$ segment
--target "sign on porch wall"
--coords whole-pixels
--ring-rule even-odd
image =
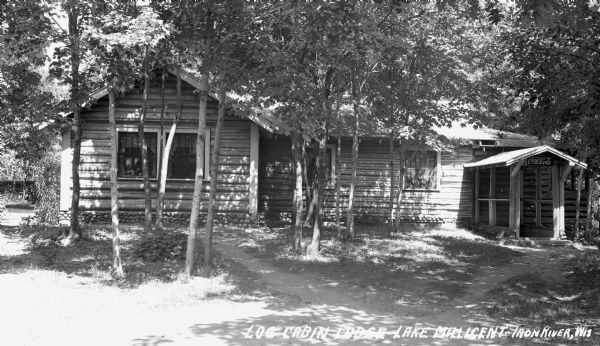
[[[533,156],[526,159],[526,165],[531,166],[551,166],[553,162],[552,161],[552,157],[540,156]]]

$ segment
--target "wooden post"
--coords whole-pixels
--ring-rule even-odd
[[[62,135],[61,148],[61,160],[60,183],[60,194],[59,211],[70,211],[72,195],[72,179],[71,175],[72,167],[73,151],[71,147],[71,131],[70,127],[66,127]],[[60,220],[61,225],[69,225],[69,220],[68,218],[64,220]]]
[[[259,152],[259,143],[260,137],[259,130],[257,125],[253,123],[251,126],[250,151],[250,163],[249,186],[249,214],[256,214],[258,211],[258,174]]]
[[[566,237],[565,229],[565,199],[564,182],[571,172],[573,166],[567,165],[563,165],[560,170],[561,174],[560,173],[559,186],[559,237]]]
[[[523,172],[517,164],[518,170],[515,179],[516,184],[515,189],[515,199],[516,205],[515,203],[514,227],[516,238],[519,239],[520,237],[520,227],[522,211],[522,204],[521,195],[523,176]]]
[[[541,220],[541,181],[542,177],[541,173],[541,169],[540,167],[536,167],[536,190],[535,201],[536,215],[536,226],[540,226],[542,225]]]
[[[556,163],[552,167],[551,183],[552,189],[552,194],[553,216],[553,239],[559,239],[560,231],[560,185],[560,168]]]
[[[518,163],[510,169],[510,180],[509,203],[509,226],[515,233],[515,235],[518,239],[520,236],[521,198],[521,182],[522,176],[521,163]]]
[[[490,167],[489,194],[489,204],[488,202],[489,210],[489,226],[496,226],[496,208],[495,193],[496,171],[496,167]]]
[[[480,221],[479,199],[480,177],[480,171],[479,167],[476,167],[475,171],[474,184],[474,193],[473,220],[474,225],[478,225]]]

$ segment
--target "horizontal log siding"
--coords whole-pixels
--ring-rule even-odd
[[[82,141],[80,173],[81,177],[81,194],[80,205],[82,211],[106,212],[110,210],[110,184],[109,180],[110,158],[110,139],[108,117],[108,100],[105,96],[82,114]],[[227,116],[223,128],[218,173],[216,211],[228,213],[248,213],[250,154],[250,130],[251,122],[237,117]],[[165,212],[190,212],[194,185],[193,180],[167,180],[165,203]],[[144,211],[144,195],[142,179],[119,178],[118,184],[119,194],[119,206],[122,211]],[[143,95],[139,94],[129,94],[117,98],[116,116],[119,126],[132,126],[136,132]],[[184,98],[184,111],[183,118],[179,123],[177,130],[197,130],[198,106],[199,99],[193,87],[184,82],[182,86]],[[150,88],[146,126],[146,130],[157,130],[160,126],[160,88]],[[164,124],[165,134],[170,129],[177,107],[174,76],[170,75],[165,84],[165,96],[167,107]],[[208,109],[207,128],[211,129],[211,153],[214,143],[214,128],[216,124],[217,101],[211,100]],[[206,213],[209,190],[209,182],[205,181],[203,187],[201,211]],[[151,180],[154,208],[158,184],[156,178]]]
[[[456,149],[450,153],[442,153],[441,186],[437,191],[404,191],[400,208],[402,218],[406,221],[430,221],[453,220],[460,218],[469,219],[471,215],[471,173],[463,169],[463,164],[472,160],[471,149],[465,146]],[[355,197],[355,208],[358,219],[366,222],[387,220],[390,188],[388,143],[386,139],[362,139],[359,148]],[[261,141],[261,151],[259,205],[262,211],[272,217],[288,215],[292,212],[293,172],[290,160],[290,142],[286,137],[281,136]],[[342,164],[340,173],[341,185],[341,206],[344,213],[347,206],[352,163],[351,158],[351,139],[342,139],[341,158]],[[333,185],[327,185],[323,211],[326,219],[331,220],[335,219],[335,190]],[[396,174],[399,178],[400,152],[395,155]]]

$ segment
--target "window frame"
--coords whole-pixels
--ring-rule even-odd
[[[205,137],[204,160],[203,177],[203,181],[211,181],[210,172],[210,167],[211,145],[211,128],[207,127],[205,130]],[[177,127],[175,134],[181,133],[182,134],[196,134],[197,136],[198,131],[197,129],[185,128],[181,129]],[[174,181],[189,182],[195,180],[195,178],[169,178],[167,175],[167,181]],[[162,148],[164,149],[170,131],[164,131],[163,134]]]
[[[156,176],[150,176],[149,179],[153,180],[157,180],[159,175],[161,158],[162,151],[160,145],[160,133],[159,129],[152,127],[148,128],[144,127],[144,133],[156,133],[157,138],[156,145]],[[119,133],[134,133],[138,134],[138,126],[132,125],[117,125],[117,156],[119,149],[118,145],[119,141]],[[119,176],[117,172],[117,179],[128,180],[143,180],[143,176],[139,177],[127,176]],[[117,163],[118,165],[118,158]]]
[[[401,149],[401,154],[402,180],[402,191],[430,192],[439,192],[441,189],[441,179],[442,173],[441,156],[441,152],[430,147],[416,146],[408,146]],[[406,155],[408,151],[432,152],[436,153],[436,188],[406,188],[406,175],[407,170],[406,163]]]

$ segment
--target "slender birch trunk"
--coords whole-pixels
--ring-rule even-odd
[[[70,96],[71,108],[73,115],[73,123],[72,127],[74,143],[73,147],[72,170],[72,197],[69,234],[67,236],[65,244],[69,244],[74,240],[81,236],[81,231],[79,223],[79,214],[80,182],[79,171],[81,152],[81,109],[78,101],[80,96],[80,75],[79,71],[80,59],[80,51],[78,18],[79,13],[77,8],[71,7],[68,14],[68,18],[69,44],[71,48],[70,60],[71,64],[71,85]]]
[[[395,215],[394,211],[395,211],[394,207],[395,199],[395,178],[394,155],[394,134],[393,123],[392,125],[392,129],[390,133],[389,141],[390,175],[390,185],[389,208],[389,215],[388,236],[391,236],[394,231],[394,221]]]
[[[209,86],[208,81],[208,73],[205,68],[202,74],[199,91],[200,93],[198,122],[198,130],[196,148],[196,167],[193,198],[190,219],[185,266],[185,273],[191,277],[194,267],[195,255],[195,247],[197,235],[198,223],[201,201],[201,197],[204,172],[204,156],[206,121]]]
[[[335,204],[336,212],[336,222],[338,240],[342,237],[341,222],[341,200],[340,202],[341,196],[341,170],[342,162],[341,157],[342,129],[341,124],[338,123],[337,147],[336,148],[336,160],[335,165],[336,169],[335,184],[335,194],[336,206]]]
[[[225,87],[222,85],[219,95],[218,118],[215,133],[214,145],[211,158],[210,176],[211,180],[210,184],[209,201],[207,214],[206,229],[205,256],[205,261],[206,265],[211,265],[212,249],[213,225],[216,193],[218,168],[221,140],[221,134],[224,120],[226,101]]]
[[[110,172],[111,204],[112,243],[113,255],[113,268],[114,272],[117,277],[123,277],[124,275],[120,254],[119,225],[118,189],[117,181],[118,165],[118,143],[115,114],[115,96],[113,91],[109,89],[109,113],[110,133],[111,149]]]
[[[292,151],[294,164],[295,180],[295,186],[293,198],[295,214],[294,231],[294,250],[298,253],[302,252],[303,212],[303,176],[302,151],[303,143],[302,136],[298,134],[294,134],[292,137]]]
[[[164,147],[161,163],[160,174],[160,178],[158,190],[158,195],[156,205],[157,210],[156,223],[157,230],[163,231],[163,223],[164,201],[166,189],[166,183],[168,172],[168,168],[170,153],[179,120],[182,114],[183,103],[182,99],[180,70],[178,68],[177,73],[177,93],[178,109],[170,129],[170,131]],[[163,89],[162,93],[164,99],[164,79],[163,82]],[[164,112],[164,105],[163,110]]]
[[[144,194],[144,202],[145,208],[144,221],[144,229],[147,233],[152,230],[152,200],[149,176],[148,157],[148,147],[144,132],[145,128],[145,119],[147,112],[147,104],[150,80],[147,65],[147,58],[146,58],[144,71],[145,75],[144,80],[144,92],[142,108],[139,120],[138,131],[138,142],[141,143],[141,152],[142,170]]]
[[[354,78],[352,82],[353,106],[353,110],[355,119],[352,149],[352,163],[351,176],[349,190],[349,195],[346,226],[348,236],[353,239],[355,235],[354,212],[354,196],[357,172],[358,150],[359,142],[358,135],[360,119],[359,106],[361,96],[360,95],[360,89],[357,84],[358,83]]]
[[[160,160],[157,160],[158,180],[159,185],[157,188],[156,205],[155,228],[158,232],[163,230],[163,224],[162,220],[163,214],[163,209],[161,204],[159,207],[160,187],[160,183],[162,180],[162,163],[164,159],[164,150],[163,146],[164,138],[164,124],[165,102],[165,97],[164,93],[165,85],[165,72],[163,67],[161,75],[161,109],[160,118],[159,141],[159,148],[161,153]],[[163,201],[164,199],[164,190],[163,192]]]

